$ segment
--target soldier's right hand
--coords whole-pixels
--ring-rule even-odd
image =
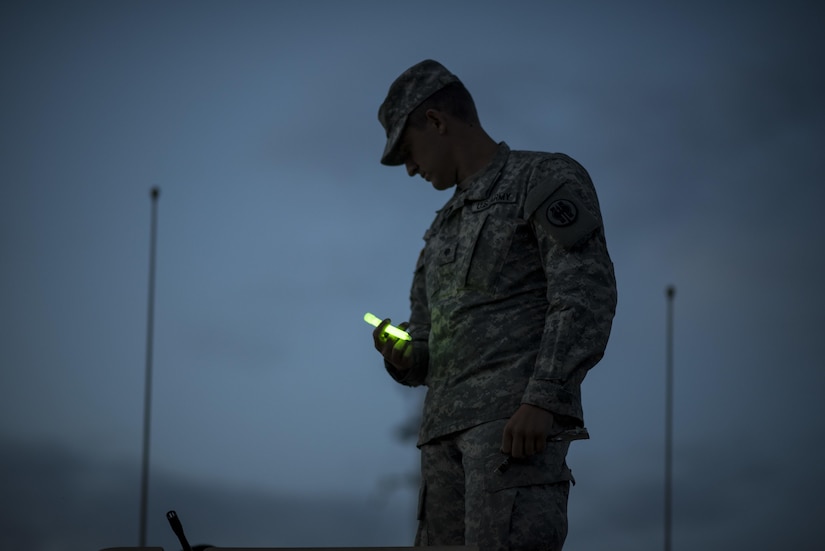
[[[406,371],[412,367],[412,356],[413,346],[411,341],[396,338],[388,334],[384,330],[390,324],[391,320],[387,318],[378,325],[373,332],[374,344],[376,349],[381,353],[385,360],[399,370]],[[410,323],[404,322],[397,326],[405,331]]]

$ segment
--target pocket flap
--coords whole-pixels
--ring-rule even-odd
[[[572,473],[563,460],[559,468],[548,468],[547,460],[537,461],[538,457],[534,456],[529,458],[520,459],[510,458],[508,468],[503,472],[499,472],[495,469],[505,460],[505,455],[499,455],[491,464],[485,479],[485,491],[494,492],[509,488],[559,483],[557,482],[572,481]]]

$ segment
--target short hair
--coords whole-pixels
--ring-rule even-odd
[[[407,124],[413,127],[419,129],[426,125],[426,112],[430,109],[444,112],[470,125],[479,125],[479,119],[473,98],[462,82],[454,82],[445,86],[426,99],[409,114]]]

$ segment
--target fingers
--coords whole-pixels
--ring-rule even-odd
[[[532,435],[528,435],[521,433],[509,433],[505,432],[505,436],[502,443],[502,452],[511,456],[519,459],[531,456],[541,451],[545,448],[538,443],[543,441],[541,438],[536,438]]]
[[[503,434],[501,452],[516,458],[522,458],[532,453],[532,444],[528,447],[527,442],[528,440],[518,425],[510,421],[505,427]]]
[[[508,455],[512,455],[513,439],[512,430],[508,424],[503,432],[501,448],[501,452]]]
[[[509,420],[503,431],[501,451],[515,458],[523,458],[543,452],[547,446],[547,436],[552,425],[552,414],[540,408],[523,404]]]
[[[383,354],[384,347],[387,342],[388,335],[385,332],[386,327],[390,324],[391,320],[388,318],[385,319],[374,329],[373,334],[374,344],[376,349]]]
[[[543,452],[547,447],[547,436],[543,435],[534,440],[534,453],[539,454]]]
[[[390,355],[388,359],[392,364],[401,369],[406,369],[410,367],[409,365],[412,349],[410,341],[403,340],[390,337],[387,346],[390,347]]]
[[[384,359],[400,369],[409,369],[412,352],[411,342],[404,340],[395,338],[385,332],[386,327],[390,324],[391,320],[387,318],[380,323],[373,332],[374,343],[375,347],[382,355]],[[410,324],[407,322],[399,324],[400,328],[405,329]]]
[[[525,436],[523,439],[524,444],[523,445],[523,450],[524,458],[535,454],[536,452],[535,445],[535,441],[534,437],[530,436]]]

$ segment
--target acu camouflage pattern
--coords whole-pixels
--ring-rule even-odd
[[[480,425],[444,438],[437,439],[421,447],[422,459],[422,478],[419,500],[416,546],[451,545],[477,545],[480,551],[529,550],[557,551],[561,549],[567,534],[567,501],[571,476],[565,462],[569,442],[551,442],[544,453],[521,460],[513,460],[512,467],[502,474],[493,472],[502,459],[499,447],[506,419]]]
[[[440,211],[424,237],[426,243],[418,261],[411,291],[410,333],[413,339],[414,367],[403,374],[387,364],[388,371],[400,384],[428,386],[418,444],[491,421],[508,418],[524,403],[540,406],[572,425],[583,425],[580,386],[588,370],[604,356],[617,301],[613,266],[607,250],[596,193],[586,170],[564,154],[512,151],[503,141],[487,169],[462,185]],[[550,206],[561,200],[570,202],[580,214],[562,229]]]

